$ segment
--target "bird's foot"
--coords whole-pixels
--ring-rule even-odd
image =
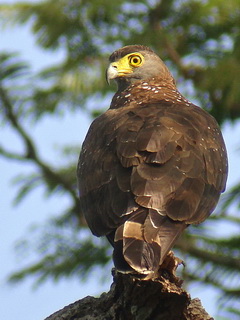
[[[176,276],[176,271],[179,265],[181,265],[185,266],[185,264],[183,260],[177,257],[176,258],[171,250],[166,257],[163,262],[160,266],[158,270],[159,277],[161,277],[175,283],[180,286],[182,285],[183,281],[183,280]]]

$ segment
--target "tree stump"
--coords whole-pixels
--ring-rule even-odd
[[[88,296],[68,306],[46,318],[45,320],[214,320],[203,308],[199,299],[191,299],[190,295],[182,288],[182,282],[179,278],[163,273],[158,279],[150,280],[141,280],[132,275],[113,272],[113,283],[108,293],[104,293],[98,298]]]

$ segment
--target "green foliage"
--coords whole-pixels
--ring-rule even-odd
[[[10,5],[0,5],[0,19],[2,26],[16,25],[30,23],[38,45],[47,50],[60,50],[64,52],[64,59],[60,65],[53,65],[35,75],[15,53],[0,53],[0,91],[1,125],[7,124],[18,136],[23,144],[22,152],[16,151],[13,146],[0,145],[0,157],[24,164],[32,164],[32,172],[16,177],[18,192],[15,198],[17,203],[22,200],[30,199],[30,193],[40,186],[44,187],[47,195],[65,195],[69,200],[69,207],[39,232],[43,234],[37,242],[38,261],[12,275],[10,281],[19,281],[36,274],[39,282],[49,278],[58,279],[64,276],[76,275],[82,279],[97,265],[103,269],[110,259],[109,248],[105,240],[97,240],[89,235],[83,215],[79,213],[75,177],[75,168],[80,146],[63,146],[59,156],[65,160],[64,165],[54,166],[41,158],[36,146],[36,142],[26,128],[31,121],[39,122],[43,116],[55,118],[63,115],[66,108],[73,113],[81,111],[92,117],[99,115],[106,106],[104,100],[111,92],[104,80],[108,54],[123,45],[139,43],[153,47],[167,63],[182,89],[183,94],[195,100],[213,114],[221,124],[226,120],[237,121],[240,116],[240,96],[239,85],[240,63],[240,19],[239,0],[183,0],[171,0],[167,1],[153,0],[125,1],[95,0],[91,1],[81,0],[48,0],[31,3],[25,2]],[[226,313],[222,312],[223,316],[231,314],[231,319],[239,313],[238,302],[240,295],[240,253],[240,236],[233,234],[220,235],[215,232],[223,223],[240,228],[240,220],[237,216],[240,204],[240,183],[227,192],[217,214],[201,227],[191,229],[178,244],[178,249],[186,255],[187,267],[184,272],[189,281],[204,283],[219,288]],[[88,107],[90,101],[98,106],[93,109]],[[235,214],[229,214],[233,205],[235,209]],[[217,234],[209,238],[209,234]]]
[[[42,236],[40,240],[30,243],[31,249],[38,253],[39,258],[38,262],[34,263],[28,267],[16,272],[10,277],[9,281],[13,283],[19,282],[28,277],[31,277],[35,275],[35,285],[39,284],[48,278],[50,278],[56,281],[63,277],[69,277],[76,276],[85,280],[89,272],[99,267],[104,268],[109,261],[109,246],[106,240],[102,238],[93,240],[88,230],[79,230],[76,219],[65,219],[64,224],[58,220],[51,220],[44,226],[41,229]],[[17,250],[20,256],[25,249],[26,243],[22,241],[18,243]]]
[[[17,61],[16,60],[16,54],[13,54],[1,53],[0,58],[0,63],[1,67],[0,74],[0,78],[2,82],[6,80],[11,80],[17,77],[19,77],[23,75],[26,71],[27,69],[27,65],[21,62]]]

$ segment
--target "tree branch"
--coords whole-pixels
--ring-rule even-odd
[[[11,125],[17,132],[22,139],[26,150],[24,155],[19,155],[6,151],[1,148],[1,154],[5,155],[10,159],[30,161],[34,162],[38,166],[46,180],[56,181],[60,185],[71,195],[77,208],[79,200],[77,196],[70,183],[63,178],[62,176],[57,173],[47,164],[40,158],[33,142],[29,135],[20,123],[17,116],[15,115],[13,106],[10,99],[7,95],[6,91],[0,84],[0,101],[2,102],[2,106],[5,111],[6,118],[7,118]]]
[[[82,320],[86,319],[91,320],[104,320],[108,319],[115,320],[130,320],[134,319],[141,320],[214,320],[206,312],[203,308],[199,299],[191,299],[188,293],[182,289],[178,277],[173,281],[167,277],[162,276],[157,280],[140,280],[130,275],[118,273],[114,274],[114,281],[108,293],[104,293],[98,298],[91,297],[89,296],[70,305],[46,318],[45,320]]]
[[[186,241],[179,241],[176,247],[180,249],[184,252],[187,253],[192,256],[200,259],[206,261],[211,262],[220,266],[224,266],[231,269],[235,269],[239,270],[240,268],[240,261],[237,259],[230,257],[229,255],[227,256],[224,255],[219,252],[216,255],[212,252],[207,252],[206,249],[204,250],[199,249],[194,246],[190,240],[187,244]]]
[[[24,155],[16,153],[9,151],[8,151],[2,147],[0,145],[0,155],[2,155],[6,158],[8,159],[22,161],[26,161],[26,157]]]

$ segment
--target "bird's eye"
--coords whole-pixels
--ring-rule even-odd
[[[136,67],[140,66],[142,63],[142,58],[140,56],[136,55],[131,55],[133,56],[129,56],[129,62],[131,66]]]

